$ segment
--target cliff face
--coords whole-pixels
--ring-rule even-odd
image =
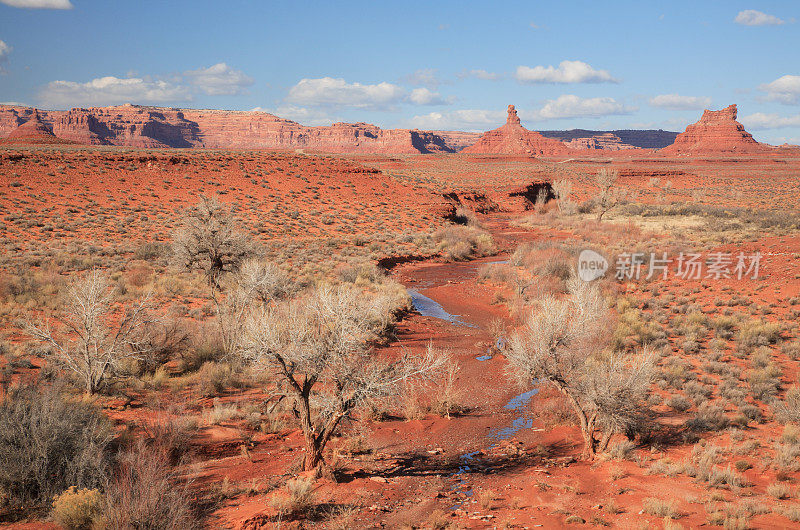
[[[39,111],[40,119],[57,137],[86,144],[157,148],[280,149],[300,148],[332,152],[419,153],[454,152],[441,137],[429,132],[401,129],[384,130],[374,125],[363,123],[338,123],[328,127],[309,127],[262,112],[221,111],[215,110],[191,110],[124,105],[115,107],[77,108],[67,111]],[[6,137],[37,110],[25,107],[0,106],[0,138]]]
[[[484,133],[476,143],[464,149],[463,153],[504,154],[512,154],[536,156],[550,156],[569,155],[571,150],[560,141],[546,138],[537,132],[528,130],[521,126],[517,111],[513,105],[509,105],[506,124],[496,129]]]
[[[635,146],[623,143],[619,137],[611,133],[603,133],[591,136],[576,138],[568,141],[564,141],[565,145],[574,149],[591,149],[614,150],[633,149]]]
[[[673,144],[678,133],[660,130],[617,130],[605,131],[578,129],[570,130],[548,130],[538,131],[545,137],[561,140],[568,145],[578,148],[617,150],[623,148],[641,148],[658,149]]]
[[[43,122],[39,114],[35,110],[31,113],[26,113],[24,118],[16,117],[16,121],[22,124],[13,129],[6,138],[0,141],[0,143],[11,144],[47,144],[70,143],[70,141],[58,138],[54,134],[50,126]],[[12,127],[15,120],[15,116],[8,116],[3,119]]]
[[[664,153],[672,154],[687,153],[699,154],[744,153],[755,153],[769,151],[769,147],[759,143],[748,133],[740,123],[736,121],[737,115],[737,107],[735,104],[718,111],[705,110],[700,120],[688,126],[685,131],[677,136],[673,144],[660,150]]]

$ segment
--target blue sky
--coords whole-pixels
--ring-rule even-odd
[[[248,1],[0,0],[0,102],[19,102],[51,109],[126,103],[241,110],[260,109],[310,125],[344,121],[365,121],[385,127],[486,130],[504,122],[506,104],[515,103],[525,126],[532,129],[568,129],[661,128],[679,131],[698,118],[704,107],[720,108],[737,102],[740,119],[760,141],[800,143],[800,21],[800,2],[674,1],[664,6],[642,1],[574,1],[570,2],[364,1]]]

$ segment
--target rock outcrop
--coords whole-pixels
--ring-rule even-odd
[[[700,120],[688,126],[685,131],[677,136],[673,144],[662,149],[661,153],[672,154],[715,154],[738,153],[757,153],[769,151],[769,147],[758,142],[744,128],[737,120],[737,106],[733,104],[721,110],[715,111],[705,110]]]
[[[560,140],[570,147],[581,149],[594,149],[615,150],[635,148],[656,149],[665,147],[673,143],[678,133],[664,130],[617,130],[605,131],[577,129],[569,130],[543,130],[538,132],[546,137]]]
[[[587,137],[575,138],[568,141],[564,141],[565,145],[573,149],[589,149],[612,150],[634,149],[637,147],[623,143],[619,137],[611,133],[604,133]]]
[[[67,140],[61,139],[56,136],[49,125],[43,122],[38,112],[34,109],[24,120],[18,116],[16,120],[22,123],[12,130],[2,142],[6,144],[48,144],[71,143]],[[12,124],[14,120],[9,120]]]
[[[553,156],[568,155],[572,152],[562,141],[546,138],[537,132],[528,130],[522,127],[514,105],[509,105],[506,124],[496,129],[484,133],[476,143],[466,148],[461,152],[477,154],[508,154],[538,156]]]
[[[302,149],[349,153],[417,153],[454,152],[441,137],[431,132],[403,129],[384,130],[374,125],[363,123],[337,123],[327,127],[310,127],[263,112],[177,109],[128,105],[108,107],[74,108],[69,111],[44,111],[23,107],[0,106],[0,138],[6,137],[31,115],[36,112],[45,126],[49,126],[57,137],[91,145],[113,145],[146,148],[284,149]]]

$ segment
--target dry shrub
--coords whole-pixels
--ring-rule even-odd
[[[202,396],[207,397],[211,397],[222,394],[228,388],[241,387],[242,382],[229,363],[213,362],[205,362],[195,376],[197,392]]]
[[[792,386],[786,393],[785,400],[776,402],[773,405],[776,417],[781,423],[800,423],[800,387]]]
[[[190,494],[187,483],[180,478],[171,466],[169,450],[154,444],[148,445],[140,441],[119,457],[120,468],[117,474],[108,486],[104,514],[107,527],[114,528],[126,528],[180,530],[195,527],[196,519],[193,513]]]
[[[72,486],[54,498],[51,516],[56,523],[68,530],[84,530],[90,528],[103,528],[102,512],[104,501],[103,495],[96,489],[77,489]]]
[[[111,462],[110,445],[113,438],[113,430],[107,418],[95,407],[89,404],[73,400],[61,394],[58,389],[39,387],[22,387],[13,390],[0,404],[0,489],[7,497],[6,501],[12,509],[25,505],[37,505],[48,502],[69,487],[94,488],[101,486],[106,478]]]
[[[792,492],[790,487],[786,484],[778,482],[773,482],[768,485],[766,489],[768,494],[776,499],[782,500],[790,497]]]
[[[481,229],[469,226],[453,225],[438,229],[432,236],[438,250],[448,261],[461,261],[490,255],[495,252],[494,241],[489,233]]]
[[[681,514],[677,509],[673,501],[657,499],[658,498],[645,498],[643,501],[643,511],[649,514],[672,519],[680,518]]]
[[[272,497],[271,504],[279,513],[282,517],[299,517],[308,513],[314,506],[315,497],[314,492],[314,480],[310,477],[300,477],[287,481],[285,491]]]
[[[462,393],[456,383],[461,368],[460,364],[449,351],[435,348],[430,343],[427,348],[427,356],[437,359],[437,370],[424,379],[411,380],[406,383],[402,397],[403,415],[408,420],[420,418],[430,413],[449,418],[451,415],[464,413],[467,409],[460,404]]]

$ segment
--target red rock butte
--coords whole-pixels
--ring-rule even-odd
[[[508,154],[538,156],[558,156],[571,154],[572,150],[565,146],[563,142],[545,137],[537,132],[528,130],[522,126],[514,105],[509,105],[507,120],[504,125],[496,129],[484,133],[476,143],[462,150],[463,153],[484,154]]]
[[[2,142],[8,144],[48,144],[73,143],[66,140],[60,139],[54,134],[50,126],[43,122],[38,112],[34,110],[30,117],[15,128]]]
[[[705,110],[700,120],[693,124],[688,125],[685,131],[677,136],[673,144],[662,149],[661,152],[670,154],[691,153],[723,154],[728,153],[759,153],[769,151],[771,147],[758,142],[744,128],[737,120],[737,106],[733,104],[721,110],[716,111]]]

